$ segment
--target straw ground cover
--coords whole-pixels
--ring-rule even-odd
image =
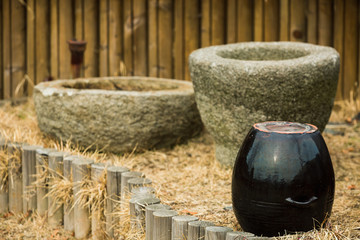
[[[227,210],[231,203],[231,169],[222,167],[214,158],[214,145],[209,135],[204,133],[185,144],[176,146],[172,149],[166,149],[136,154],[115,155],[89,151],[78,148],[70,143],[62,144],[51,138],[42,135],[37,125],[33,106],[31,102],[15,107],[7,105],[0,108],[0,132],[7,139],[14,142],[25,142],[32,145],[41,145],[65,151],[92,159],[96,162],[104,162],[127,167],[134,171],[140,171],[153,181],[153,186],[156,190],[156,194],[164,203],[169,205],[180,214],[187,214],[196,216],[202,220],[213,221],[216,225],[232,227],[235,231],[240,229],[231,210]],[[324,135],[331,154],[336,176],[336,187],[335,200],[332,215],[328,224],[323,229],[302,234],[284,236],[278,239],[356,239],[360,237],[360,125],[354,124],[347,129],[344,136]],[[9,239],[44,239],[73,239],[72,234],[59,228],[52,229],[45,224],[47,219],[29,213],[16,215],[6,214],[0,217],[0,238]],[[105,195],[104,180],[97,183],[85,183],[88,187],[83,193],[83,204],[92,204],[97,208],[103,208],[103,197],[95,197]],[[131,229],[127,215],[128,208],[118,210],[115,214],[120,215],[123,225],[114,229],[121,239],[144,239],[144,235]],[[356,102],[338,105],[332,117],[333,121],[343,121],[356,114]],[[69,194],[71,190],[71,184],[60,177],[55,186],[49,190],[58,197],[57,201],[71,201]]]

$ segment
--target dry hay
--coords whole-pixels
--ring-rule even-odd
[[[201,220],[213,221],[216,225],[231,227],[235,230],[241,230],[232,211],[227,209],[231,204],[231,169],[222,167],[214,158],[214,145],[209,135],[205,133],[200,136],[190,140],[187,144],[179,145],[173,148],[136,154],[132,153],[123,155],[106,154],[98,152],[93,152],[73,146],[70,142],[63,144],[49,137],[43,136],[37,126],[36,119],[32,102],[14,108],[8,105],[0,108],[0,130],[2,135],[11,141],[24,142],[33,145],[41,145],[54,148],[77,155],[82,155],[97,162],[104,162],[127,167],[134,171],[139,171],[145,173],[146,177],[152,180],[158,196],[163,203],[169,205],[180,214],[196,215]],[[334,166],[336,178],[336,185],[335,200],[332,215],[329,222],[323,229],[281,237],[277,239],[360,239],[360,125],[349,127],[344,136],[336,136],[328,135],[324,136],[331,154]],[[19,238],[30,239],[38,238],[57,239],[73,239],[72,234],[61,229],[51,229],[45,224],[46,220],[35,214],[16,215],[6,214],[0,218],[0,236],[7,239]],[[106,191],[104,178],[96,183],[86,181],[87,186],[82,193],[82,203],[97,209],[103,209]],[[123,224],[115,229],[120,239],[144,239],[144,235],[131,228],[128,213],[128,208],[118,208],[114,215],[120,218]],[[59,202],[71,202],[72,200],[69,196],[72,190],[72,183],[65,179],[60,177],[53,187],[49,189],[49,193],[56,197]],[[355,114],[354,107],[350,104],[339,103],[337,108],[338,112],[333,112],[332,121],[343,121]],[[353,110],[343,109],[350,106]]]

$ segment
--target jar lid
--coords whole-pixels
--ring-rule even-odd
[[[254,128],[264,132],[273,132],[283,134],[297,134],[312,133],[319,129],[317,129],[317,127],[311,124],[307,124],[294,122],[278,121],[269,121],[271,122],[266,122],[258,123],[254,124]]]

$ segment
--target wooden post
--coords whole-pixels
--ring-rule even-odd
[[[174,216],[172,219],[172,235],[171,239],[174,240],[182,240],[187,238],[188,234],[188,223],[190,222],[197,221],[198,219],[198,218],[194,216],[185,215],[183,216]]]
[[[1,171],[0,180],[0,214],[9,212],[9,202],[8,181],[8,172],[7,168],[8,166],[7,145],[6,141],[2,140],[0,142],[0,166],[2,167]]]
[[[227,232],[226,235],[226,240],[240,240],[247,239],[251,237],[254,237],[255,235],[251,233],[247,232]]]
[[[133,178],[142,177],[143,177],[144,174],[140,172],[126,172],[122,174],[121,175],[121,200],[124,201],[126,196],[127,196],[129,192],[128,185],[128,180]]]
[[[153,204],[155,205],[150,205],[145,207],[145,226],[146,240],[153,240],[154,224],[154,218],[153,214],[155,211],[162,210],[170,210],[171,208],[170,206],[162,204]]]
[[[91,224],[92,238],[95,239],[104,239],[105,237],[104,232],[105,234],[105,228],[104,224],[105,220],[104,209],[104,202],[101,203],[103,204],[98,205],[97,208],[92,207],[91,218]],[[96,163],[91,165],[91,179],[95,185],[99,189],[102,187],[100,182],[104,182],[106,165],[103,163]]]
[[[155,198],[155,195],[150,193],[144,193],[146,194],[137,195],[133,196],[129,201],[129,211],[131,226],[133,227],[135,226],[134,222],[136,222],[135,205],[137,201],[145,199],[150,199]],[[152,204],[156,204],[158,203],[154,203]]]
[[[63,175],[64,166],[63,165],[63,160],[67,153],[54,151],[49,153],[49,184],[50,188],[54,186],[52,185],[58,183],[61,179]],[[52,227],[54,227],[59,226],[63,224],[64,212],[64,208],[63,204],[59,203],[55,197],[50,195],[48,197],[48,224]]]
[[[22,169],[23,191],[23,212],[24,214],[28,212],[28,211],[32,211],[36,210],[37,205],[37,201],[35,185],[34,184],[36,180],[36,150],[42,147],[40,146],[24,146],[23,148],[22,163]]]
[[[110,239],[114,237],[114,227],[119,223],[119,219],[113,216],[113,212],[120,208],[121,193],[121,189],[122,183],[121,185],[122,174],[129,171],[129,169],[124,167],[116,166],[112,166],[107,168],[107,189],[106,212],[106,232]]]
[[[47,195],[48,191],[48,163],[49,153],[55,149],[46,148],[36,149],[36,173],[37,183],[36,187],[37,201],[37,211],[39,215],[43,216],[47,213],[48,207],[48,199],[46,195]]]
[[[22,186],[22,171],[21,167],[22,151],[22,144],[18,143],[9,143],[7,147],[8,155],[9,156],[8,163],[9,190],[9,212],[20,213],[23,211],[22,193],[23,195]]]
[[[145,210],[146,206],[152,205],[160,203],[160,199],[153,197],[149,197],[151,198],[143,198],[138,200],[133,204],[133,212],[130,212],[130,222],[132,227],[137,229],[140,232],[145,230]],[[132,205],[131,201],[130,203],[130,207]]]
[[[153,213],[154,219],[153,228],[154,226],[153,235],[153,239],[156,240],[167,240],[171,239],[172,227],[172,217],[177,216],[177,212],[173,210],[158,210]]]
[[[83,182],[91,178],[91,165],[93,161],[89,159],[79,159],[72,162],[72,172],[73,180],[74,186],[73,184],[74,204],[74,226],[75,238],[79,239],[87,237],[90,232],[91,226],[89,207],[83,205],[83,199],[80,198],[80,191],[82,190],[82,186]]]
[[[226,240],[226,234],[227,232],[231,232],[232,230],[232,229],[227,227],[209,226],[211,227],[206,227],[205,232],[205,240]]]
[[[128,180],[128,188],[130,193],[132,190],[133,189],[141,187],[147,186],[152,184],[152,181],[150,179],[144,178],[133,178]]]
[[[64,229],[68,231],[74,231],[74,218],[73,201],[69,201],[64,204]],[[64,178],[68,181],[72,183],[73,179],[72,178],[72,162],[81,158],[78,156],[65,156],[63,160],[63,167]],[[73,193],[71,192],[72,197],[73,197]]]
[[[188,224],[188,240],[203,240],[205,237],[205,228],[209,226],[213,226],[215,225],[211,222],[205,221],[193,221]]]

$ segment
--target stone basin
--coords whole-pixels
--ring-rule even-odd
[[[133,151],[136,147],[136,151],[141,151],[147,149],[169,147],[174,145],[194,136],[202,130],[202,125],[195,101],[192,83],[178,80],[142,77],[109,77],[105,78],[96,78],[69,80],[61,80],[39,83],[34,90],[34,101],[39,127],[43,133],[54,136],[64,142],[69,140],[83,147],[119,153]]]

